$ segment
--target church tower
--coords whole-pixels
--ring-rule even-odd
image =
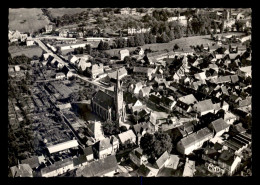
[[[119,73],[117,69],[117,81],[115,91],[115,98],[116,114],[116,121],[120,121],[124,115],[124,107],[123,96],[123,92],[121,88],[121,82],[120,84]]]

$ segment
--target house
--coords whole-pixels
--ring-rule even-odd
[[[135,53],[139,55],[144,55],[144,51],[143,48],[139,47],[137,47],[134,52]]]
[[[169,157],[170,157],[167,151],[166,151],[155,161],[154,166],[155,168],[160,169],[164,167],[166,166],[164,165],[167,165],[169,161]]]
[[[209,129],[205,127],[206,128],[201,129],[198,131],[192,134],[187,136],[180,140],[177,144],[177,151],[178,151],[182,154],[188,155],[194,150],[198,149],[202,146],[204,142],[210,140],[212,137],[213,139],[213,134]]]
[[[193,177],[194,174],[196,169],[195,168],[195,161],[190,160],[187,158],[186,157],[186,162],[184,167],[183,176],[184,177]]]
[[[77,68],[82,70],[83,71],[87,70],[85,69],[91,67],[91,63],[90,62],[86,62],[86,58],[85,60],[83,57],[79,57],[81,58],[78,58],[78,60],[74,62],[76,63],[74,64]]]
[[[110,139],[110,142],[112,146],[112,154],[115,154],[119,149],[119,142],[118,138],[116,138],[113,134]]]
[[[139,92],[139,97],[143,98],[148,97],[149,97],[150,91],[151,91],[151,87],[147,86],[149,87],[143,87]]]
[[[199,115],[200,116],[204,115],[210,112],[213,113],[215,112],[214,106],[211,100],[212,99],[209,99],[205,100],[198,102],[197,103],[193,105],[193,110],[197,112]]]
[[[237,75],[243,78],[252,77],[252,73],[251,66],[245,66],[247,67],[242,67],[238,69],[236,73],[237,73]]]
[[[148,160],[146,155],[143,154],[143,150],[139,147],[133,150],[129,153],[129,157],[132,162],[139,167],[142,165],[146,165],[148,163],[147,159]]]
[[[150,115],[150,120],[149,120],[155,127],[156,132],[158,130],[158,126],[162,124],[163,123],[167,122],[167,120],[168,116],[170,115],[164,112],[152,111]]]
[[[45,25],[45,32],[48,33],[52,32],[53,28],[53,25]]]
[[[156,72],[155,71],[153,68],[143,67],[134,67],[133,71],[134,75],[142,77],[147,77],[150,81],[152,78],[152,74]]]
[[[168,161],[168,162],[165,166],[165,168],[168,168],[176,170],[178,166],[180,159],[178,156],[179,155],[174,155],[170,154]]]
[[[135,94],[139,94],[140,91],[143,87],[142,82],[139,82],[134,85],[133,93]]]
[[[228,124],[230,125],[234,123],[234,121],[238,120],[237,119],[237,117],[232,113],[228,111],[226,111],[224,115],[224,121]]]
[[[210,167],[208,167],[209,170],[212,170],[212,166],[214,168],[218,168],[218,171],[223,174],[231,175],[234,174],[234,173],[239,166],[241,162],[241,158],[235,155],[234,152],[233,152],[229,150],[225,150],[224,147],[220,147],[223,149],[211,148],[207,148],[205,149],[203,154],[202,155],[202,159],[212,164],[210,169]]]
[[[117,69],[117,71],[110,72],[108,73],[108,77],[116,80],[117,78],[117,72],[118,70],[118,75],[119,79],[121,79],[126,76],[128,75],[128,73],[126,69],[124,68],[126,67],[122,67],[122,68]]]
[[[99,159],[102,159],[107,157],[107,156],[112,154],[113,153],[112,146],[110,142],[110,139],[109,138],[105,138],[101,140],[94,145],[94,150]]]
[[[50,154],[62,151],[67,150],[71,148],[75,148],[78,147],[78,143],[77,140],[69,140],[71,141],[67,141],[54,145],[48,146],[47,148]]]
[[[129,144],[135,144],[136,142],[136,136],[132,130],[128,130],[128,131],[123,132],[119,134],[118,133],[119,140],[121,145],[125,146]]]
[[[61,70],[65,75],[67,79],[69,79],[74,75],[70,69],[66,66],[63,66],[62,70]]]
[[[14,71],[18,72],[19,70],[20,72],[20,66],[19,65],[15,65],[14,67]]]
[[[241,158],[238,156],[236,156],[231,152],[227,150],[223,150],[218,159],[218,163],[219,167],[220,167],[226,171],[229,176],[233,175],[236,170],[239,166],[241,162]]]
[[[79,58],[74,55],[70,55],[68,58],[69,63],[73,64],[74,66],[75,64],[75,63],[78,59]]]
[[[176,105],[177,101],[174,100],[172,96],[171,97],[167,97],[163,96],[161,99],[160,106],[168,110],[168,111],[172,111],[174,106]]]
[[[178,98],[175,108],[176,106],[176,110],[181,113],[187,113],[191,112],[192,108],[193,105],[198,102],[196,98],[195,98],[193,94],[188,94],[190,95],[183,96],[179,98]]]
[[[73,160],[70,158],[66,158],[54,163],[49,166],[42,168],[40,172],[42,177],[54,177],[62,174],[67,172],[68,171],[73,170],[74,168]]]
[[[115,52],[115,56],[116,56],[121,60],[123,61],[126,56],[130,56],[129,51],[130,50],[124,49],[122,50],[117,51],[119,52]]]
[[[55,78],[56,79],[65,79],[66,77],[64,73],[60,72],[58,73],[56,73]]]
[[[137,101],[130,106],[132,107],[129,107],[132,113],[136,112],[137,111],[138,112],[145,107],[143,106],[145,105],[141,104],[143,103],[138,100],[135,100]]]
[[[76,176],[79,177],[93,177],[97,176],[102,177],[107,176],[111,177],[112,176],[116,173],[118,168],[117,161],[115,155],[112,155],[105,158],[100,159],[96,161],[94,161],[90,163],[85,166],[81,167],[76,170]]]
[[[18,166],[14,166],[10,168],[12,177],[33,177],[32,169],[29,164],[18,164]]]
[[[26,164],[30,165],[31,168],[34,169],[38,168],[40,165],[39,159],[38,156],[32,156],[32,157],[25,159],[21,161],[21,164]]]
[[[93,161],[94,160],[93,151],[91,146],[87,147],[83,149],[84,154],[86,157],[87,161]]]
[[[220,118],[210,123],[208,127],[213,131],[214,135],[214,137],[216,137],[221,136],[224,132],[228,132],[229,128],[230,125],[226,123],[223,119],[224,118]]]
[[[30,39],[32,38],[27,38],[26,40],[26,44],[27,46],[31,46],[35,44],[34,40]]]
[[[104,67],[102,63],[98,64],[95,64],[93,65],[89,68],[87,68],[88,72],[90,75],[92,79],[96,79],[98,75],[103,74],[104,72]]]

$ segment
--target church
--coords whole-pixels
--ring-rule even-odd
[[[125,104],[123,100],[123,92],[121,88],[121,83],[119,79],[118,70],[117,73],[117,81],[114,92],[107,92],[100,90],[96,93],[92,99],[92,111],[99,116],[104,120],[107,120],[120,122],[124,122],[125,116]]]

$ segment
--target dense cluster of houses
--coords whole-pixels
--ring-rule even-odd
[[[51,177],[63,175],[74,171],[76,176],[82,177],[105,176],[122,176],[126,174],[149,177],[160,176],[167,176],[165,172],[191,178],[203,168],[208,172],[214,175],[233,175],[241,170],[241,166],[247,159],[242,152],[251,151],[251,108],[252,98],[251,85],[252,75],[250,50],[238,44],[231,44],[228,48],[222,47],[215,49],[205,48],[198,52],[190,48],[184,51],[174,51],[144,52],[144,48],[138,47],[132,54],[127,48],[114,52],[118,60],[106,63],[94,61],[90,55],[70,55],[66,58],[55,54],[55,49],[48,43],[46,44],[53,52],[43,53],[38,62],[34,61],[40,69],[36,74],[42,72],[43,81],[55,80],[41,87],[38,86],[32,91],[46,93],[46,96],[33,96],[35,102],[39,102],[54,104],[67,126],[72,132],[70,137],[58,142],[49,142],[49,138],[43,140],[46,154],[39,156],[31,156],[19,162],[19,164],[10,168],[12,177]],[[73,76],[80,84],[77,90],[87,88],[94,91],[88,100],[80,102],[86,105],[91,114],[97,116],[99,120],[88,120],[89,114],[84,122],[73,113],[72,102],[62,103],[61,99],[68,101],[72,91],[70,80]],[[146,133],[154,134],[160,131],[169,135],[173,146],[171,151],[162,151],[160,156],[151,161],[148,155],[139,144]],[[9,31],[9,41],[26,40],[30,46],[30,38],[19,33]],[[68,30],[60,30],[59,37],[69,38],[82,37],[79,33]],[[210,13],[211,16],[223,16],[227,19],[235,16],[231,12],[218,10]],[[107,124],[114,125],[117,129],[108,134],[104,131]],[[121,14],[136,14],[136,9],[121,9]],[[168,21],[188,21],[184,15],[169,19]],[[9,68],[10,73],[20,72],[20,66],[16,65]],[[122,169],[125,160],[135,170]],[[148,31],[128,29],[129,34]],[[251,36],[240,37],[241,42],[251,40]],[[101,38],[88,38],[87,42],[105,40]],[[51,33],[54,28],[50,25],[45,27],[47,33]],[[230,39],[233,35],[217,39],[221,41]],[[130,62],[122,64],[125,57],[130,57]],[[51,71],[55,71],[53,75],[45,75]],[[193,160],[194,156],[200,159],[200,162]],[[240,19],[241,15],[237,14],[235,19]],[[74,47],[84,47],[86,43],[83,44]],[[40,108],[42,103],[36,103]],[[206,12],[197,12],[201,14]]]

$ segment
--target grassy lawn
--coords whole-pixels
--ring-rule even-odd
[[[54,17],[63,16],[64,14],[71,15],[78,13],[80,13],[84,11],[87,11],[88,8],[48,8],[48,9],[51,13],[53,16]]]
[[[199,45],[203,44],[205,46],[208,44],[210,44],[210,48],[214,48],[211,46],[214,41],[210,39],[210,35],[205,35],[203,36],[199,36],[185,37],[178,39],[176,39],[168,43],[163,43],[147,44],[141,47],[144,49],[149,49],[149,48],[154,51],[160,51],[168,49],[170,51],[172,51],[174,45],[177,43],[181,50],[183,47],[184,51],[185,49],[189,49],[191,45]],[[237,35],[241,35],[244,33],[236,32],[231,32],[233,33],[229,33],[217,34],[221,36],[222,35],[224,36],[232,34]],[[114,53],[122,49],[111,49],[113,50],[104,51],[111,55],[114,55]],[[130,52],[135,50],[136,47],[128,47],[123,49],[128,49]],[[215,47],[217,47],[216,45]]]
[[[42,54],[42,49],[40,47],[36,46],[26,47],[28,46],[19,46],[15,45],[13,46],[9,46],[9,48],[8,49],[12,57],[18,56],[23,54],[27,56],[28,57],[32,58],[35,55],[37,55],[39,58]]]
[[[33,32],[42,28],[46,25],[50,23],[49,22],[48,18],[44,16],[40,8],[27,8],[11,9],[10,7],[9,12],[9,29],[13,30],[17,30],[21,32]]]

